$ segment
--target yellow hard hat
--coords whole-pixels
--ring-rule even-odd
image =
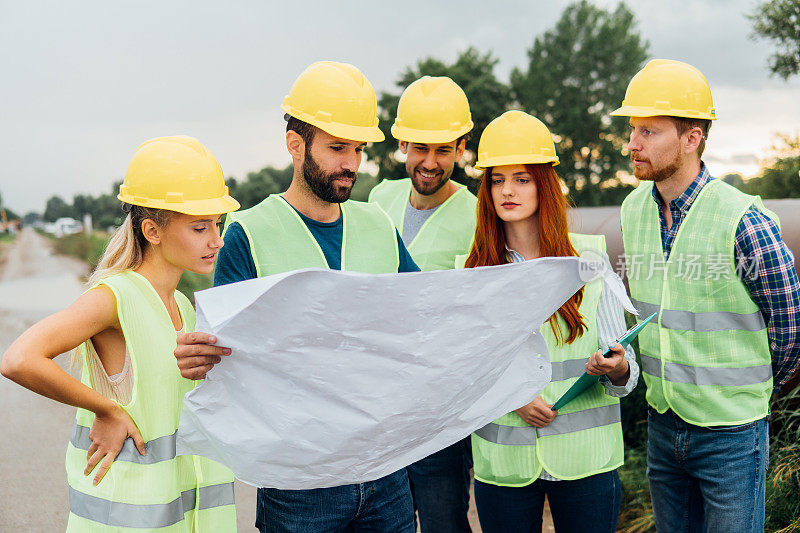
[[[559,164],[559,159],[556,154],[554,142],[551,134],[546,125],[536,118],[519,110],[511,110],[494,119],[485,128],[480,138],[478,150],[478,159],[474,168],[481,170],[492,167],[516,164],[535,164],[550,163],[554,166]]]
[[[474,125],[471,116],[468,100],[462,89],[450,77],[436,77],[424,76],[408,86],[402,94],[398,105],[397,116],[391,130],[392,135],[398,140],[422,143],[448,143],[471,131]]]
[[[281,108],[289,115],[319,128],[333,136],[355,141],[374,142],[383,141],[385,137],[378,127],[377,100],[373,87],[364,75],[353,65],[329,61],[320,61],[309,66],[295,81]]]
[[[222,170],[216,158],[196,139],[186,136],[169,136],[147,140],[137,149],[127,169],[118,199],[129,204],[178,212],[193,215],[220,214],[237,210],[241,205],[228,194],[228,188],[225,184]]]
[[[614,116],[648,117],[653,116],[669,116],[712,120],[716,119],[710,87],[706,79],[698,69],[686,63],[673,60],[655,59],[648,62],[645,67],[636,74],[629,83],[624,100],[620,108],[610,114]]]

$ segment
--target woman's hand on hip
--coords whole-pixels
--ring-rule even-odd
[[[89,433],[89,437],[92,443],[87,452],[87,465],[84,471],[84,475],[89,475],[99,463],[98,469],[93,480],[93,485],[97,485],[102,479],[120,452],[127,437],[132,438],[140,455],[146,455],[145,443],[136,425],[127,412],[117,403],[111,401],[113,405],[106,411],[96,414],[95,420]]]

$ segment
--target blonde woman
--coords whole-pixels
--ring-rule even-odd
[[[232,473],[224,467],[197,456],[175,456],[175,438],[184,394],[193,387],[193,382],[181,377],[173,356],[177,334],[194,329],[195,315],[189,300],[176,289],[184,270],[208,274],[223,243],[218,228],[220,216],[240,206],[228,193],[218,161],[199,141],[189,137],[179,136],[153,139],[139,146],[130,164],[118,198],[124,202],[125,222],[114,234],[96,271],[90,276],[89,289],[69,307],[35,324],[13,343],[0,361],[1,374],[34,392],[79,408],[65,458],[70,498],[70,511],[67,531],[117,531],[124,527],[142,531],[187,532],[196,531],[236,531]],[[56,355],[74,349],[83,366],[81,382],[73,378],[52,360]]]

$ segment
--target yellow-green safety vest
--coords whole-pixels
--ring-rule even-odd
[[[624,461],[624,456],[619,399],[606,394],[603,385],[599,382],[562,408],[552,422],[543,428],[536,428],[528,424],[513,411],[475,432],[471,436],[475,478],[483,482],[501,486],[518,487],[527,485],[538,479],[543,469],[556,478],[567,480],[579,479],[618,468]],[[571,344],[558,344],[548,321],[539,329],[546,341],[552,366],[552,379],[540,396],[551,405],[585,372],[585,364],[589,356],[600,348],[597,333],[597,310],[603,286],[600,278],[585,285],[580,310],[588,329]],[[605,236],[570,234],[570,239],[578,254],[588,250],[601,255],[606,251]],[[558,320],[562,332],[569,332],[566,324],[559,315]]]
[[[105,278],[100,282],[114,292],[119,319],[125,339],[133,374],[133,390],[130,402],[123,406],[136,424],[146,444],[146,455],[140,455],[131,438],[126,440],[121,451],[100,483],[93,487],[94,472],[88,476],[83,475],[91,442],[88,436],[96,415],[90,411],[78,409],[74,428],[67,448],[66,462],[70,507],[67,532],[152,531],[163,533],[233,532],[237,529],[232,472],[221,464],[199,456],[176,456],[176,436],[184,394],[194,387],[195,382],[181,377],[173,353],[176,346],[176,333],[171,320],[160,298],[147,279],[132,270]],[[195,313],[187,298],[176,290],[175,297],[186,332],[194,330]],[[87,344],[78,349],[83,362],[82,383],[94,389],[93,374],[89,369]]]
[[[226,222],[226,229],[231,223],[238,222],[247,236],[252,257],[259,277],[305,268],[329,268],[322,250],[304,222],[294,208],[278,195],[270,195],[264,201],[249,209],[228,214]],[[395,228],[387,215],[377,205],[349,200],[340,204],[343,218],[343,233],[341,257],[342,270],[370,273],[396,273],[399,265],[399,255]]]
[[[437,209],[423,224],[419,231],[407,248],[414,261],[423,271],[452,269],[456,255],[469,253],[475,234],[477,198],[464,187],[460,187],[444,202]],[[369,201],[376,203],[387,213],[402,235],[404,224],[404,219],[411,192],[412,184],[409,178],[392,180],[385,179],[370,191]]]
[[[648,324],[638,336],[643,377],[647,387],[646,399],[660,414],[670,408],[685,421],[698,426],[735,425],[754,421],[767,415],[772,388],[772,367],[766,325],[758,307],[737,274],[734,243],[736,230],[744,213],[753,206],[778,223],[777,216],[765,208],[759,198],[745,194],[720,180],[714,179],[705,184],[694,201],[679,228],[668,260],[664,261],[658,207],[652,195],[653,182],[643,182],[623,201],[621,218],[629,286],[633,302],[643,318],[657,311],[659,319]]]

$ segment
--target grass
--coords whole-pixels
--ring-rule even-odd
[[[13,234],[4,232],[0,232],[0,243],[9,243],[14,241],[16,237],[16,234]]]
[[[778,533],[800,533],[800,389],[795,389],[792,393],[773,403],[770,424],[771,441],[770,446],[770,467],[767,474],[766,519],[766,530]]]
[[[102,232],[93,232],[88,235],[83,233],[79,233],[53,239],[54,246],[54,250],[59,254],[71,256],[86,261],[93,271],[102,256],[110,236],[109,234]]]

